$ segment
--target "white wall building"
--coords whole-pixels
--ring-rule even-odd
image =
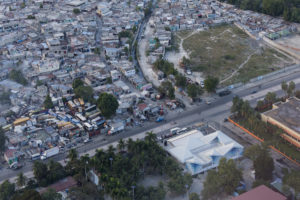
[[[227,159],[235,159],[241,157],[244,149],[244,147],[220,131],[216,131],[212,133],[207,135],[203,135],[199,130],[194,130],[170,139],[167,141],[168,143],[167,151],[179,161],[184,164],[186,168],[192,175],[200,173],[216,167],[217,167],[221,158],[224,157]]]

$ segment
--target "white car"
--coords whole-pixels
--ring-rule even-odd
[[[190,71],[189,69],[185,72],[189,75],[192,75],[191,69]]]
[[[200,81],[200,85],[203,89],[204,87],[204,81]]]

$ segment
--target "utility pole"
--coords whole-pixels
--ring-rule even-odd
[[[134,194],[134,190],[136,186],[131,186],[133,195],[133,200],[135,199]]]

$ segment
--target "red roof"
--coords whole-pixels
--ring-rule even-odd
[[[266,186],[265,185],[261,185],[247,192],[242,194],[239,196],[232,199],[233,200],[287,200],[287,198],[281,194],[272,190]]]
[[[48,188],[52,188],[53,189],[57,191],[55,192],[63,191],[70,188],[74,187],[78,184],[77,183],[74,179],[74,178],[70,176],[68,177],[67,177],[49,186],[48,187],[41,190],[40,193],[42,193],[46,192]]]

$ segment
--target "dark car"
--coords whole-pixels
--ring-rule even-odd
[[[221,97],[224,96],[231,94],[231,91],[230,90],[226,90],[219,93],[220,98]]]

